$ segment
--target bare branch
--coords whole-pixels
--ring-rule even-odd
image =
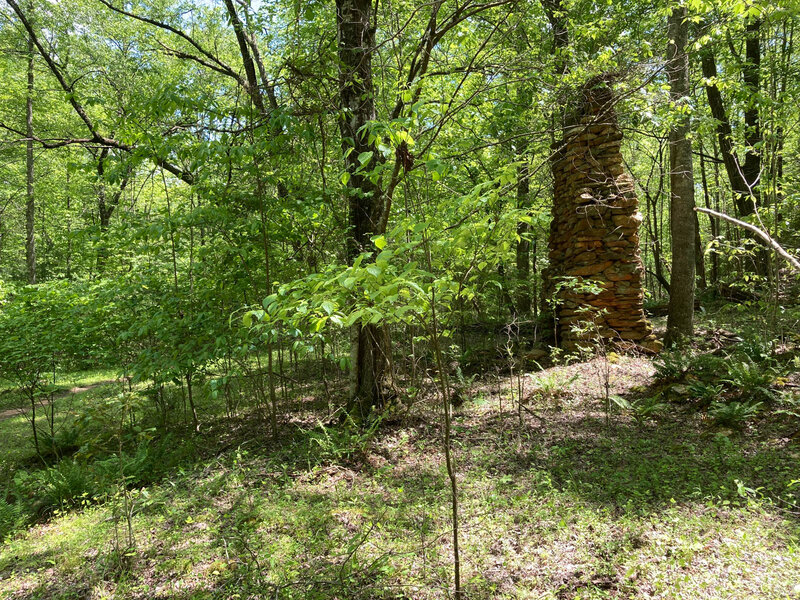
[[[16,14],[39,53],[65,93],[71,106],[87,127],[93,137],[83,139],[80,143],[91,144],[97,144],[105,147],[114,148],[128,152],[134,152],[137,147],[101,135],[94,123],[82,105],[76,98],[74,91],[74,83],[68,83],[64,75],[51,54],[44,48],[30,22],[15,0],[5,0]],[[190,185],[194,182],[193,174],[155,155],[151,155],[150,159],[159,166]],[[79,143],[77,140],[65,141],[56,142],[56,147]],[[45,143],[40,140],[36,140],[40,145]],[[3,127],[10,130],[7,126]]]
[[[203,48],[199,43],[186,33],[168,24],[146,17],[129,12],[117,7],[107,0],[97,0],[102,4],[113,11],[128,17],[154,26],[169,32],[185,40],[199,52],[203,56],[217,66],[216,68],[209,65],[205,65],[219,72],[241,81],[240,76],[232,68],[210,52]],[[201,62],[198,58],[188,54],[184,57]]]

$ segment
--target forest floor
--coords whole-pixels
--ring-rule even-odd
[[[677,404],[667,413],[637,423],[629,414],[614,409],[606,424],[605,383],[608,374],[609,393],[624,398],[647,397],[655,386],[650,359],[614,355],[610,364],[601,359],[526,374],[468,381],[460,392],[466,401],[454,412],[454,448],[459,481],[461,566],[467,598],[574,599],[626,598],[699,599],[800,598],[800,514],[792,481],[800,479],[800,448],[792,436],[799,422],[772,415],[750,420],[742,430],[714,427],[705,414]],[[0,548],[0,598],[116,598],[120,599],[215,598],[449,598],[452,585],[452,528],[449,491],[442,451],[441,409],[433,389],[410,409],[386,421],[373,435],[321,424],[322,414],[311,387],[275,440],[255,413],[205,420],[201,436],[181,438],[192,455],[158,480],[124,494],[45,515],[42,522],[7,539]],[[73,396],[71,408],[118,393],[119,384],[98,387]],[[27,423],[19,416],[0,422],[1,440],[22,439]],[[19,465],[32,458],[4,448],[0,460]],[[521,412],[514,399],[521,384],[526,405]]]

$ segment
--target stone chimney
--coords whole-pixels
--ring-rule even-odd
[[[642,220],[632,178],[624,169],[620,149],[622,137],[614,108],[614,93],[606,78],[595,78],[583,88],[582,103],[565,130],[564,138],[555,144],[555,153],[551,166],[554,179],[554,203],[549,245],[548,287],[557,291],[555,313],[559,344],[567,350],[572,351],[600,336],[610,343],[621,348],[658,352],[662,345],[655,337],[643,309],[643,268],[639,247],[639,230]],[[587,290],[585,286],[570,286],[570,281],[599,288],[599,294]]]

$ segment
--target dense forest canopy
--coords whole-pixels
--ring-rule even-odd
[[[522,376],[580,363],[604,382],[597,395],[607,426],[614,410],[643,423],[672,406],[668,390],[632,399],[612,389],[612,367],[627,353],[695,400],[697,418],[735,429],[768,408],[787,422],[797,418],[798,252],[800,245],[800,57],[794,35],[800,16],[794,1],[488,0],[2,0],[0,8],[0,374],[1,419],[24,413],[26,460],[0,459],[0,538],[79,501],[67,492],[46,504],[33,481],[68,466],[117,486],[85,504],[136,504],[131,491],[199,451],[226,419],[260,424],[246,435],[283,449],[301,422],[318,440],[344,435],[347,459],[366,449],[385,423],[409,418],[432,401],[440,430],[449,497],[455,594],[463,598],[458,542],[459,484],[451,432],[455,411],[492,377],[507,377],[519,422],[546,423],[530,398],[551,401],[575,380],[565,378],[527,393]],[[62,407],[64,379],[84,371],[110,372],[111,395],[78,409]],[[127,511],[127,543],[116,537],[117,552],[134,546],[133,512]],[[269,578],[247,583],[274,587],[276,597],[292,588]],[[153,452],[139,472],[122,462]],[[797,470],[786,501],[797,511]],[[153,457],[179,441],[186,454]],[[117,473],[93,466],[115,457]],[[714,362],[722,353],[739,372]]]

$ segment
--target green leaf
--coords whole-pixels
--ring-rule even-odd
[[[356,323],[360,318],[364,312],[364,309],[360,309],[355,311],[349,315],[347,317],[343,322],[343,326],[349,327]]]
[[[382,249],[386,247],[387,243],[385,236],[381,235],[374,239],[374,242],[376,246],[379,250],[384,250]]]

